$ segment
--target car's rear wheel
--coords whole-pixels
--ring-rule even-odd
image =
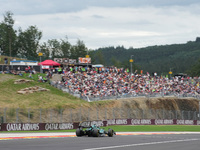
[[[111,129],[108,130],[108,135],[109,137],[113,137],[113,133],[115,132]]]
[[[92,133],[93,135],[93,137],[98,137],[99,135],[99,130],[98,129],[94,129]]]
[[[82,129],[78,128],[76,130],[76,136],[79,137],[83,136],[83,132]]]

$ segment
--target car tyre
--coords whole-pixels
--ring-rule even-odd
[[[84,132],[79,128],[77,128],[76,131],[76,136],[79,137],[83,136],[82,132]]]
[[[93,135],[93,137],[99,137],[99,130],[98,129],[94,129],[92,133]]]
[[[111,129],[108,130],[108,135],[109,137],[113,137],[113,133],[115,132]]]

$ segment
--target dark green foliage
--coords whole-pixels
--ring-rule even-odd
[[[188,72],[188,74],[190,74],[192,76],[200,76],[200,58],[198,62],[199,63],[197,63],[193,66],[192,67]]]
[[[133,48],[126,49],[123,47],[112,47],[100,48],[97,50],[92,52],[91,51],[92,55],[98,54],[100,50],[102,55],[105,61],[104,63],[109,66],[116,65],[124,67],[128,67],[130,66],[124,64],[129,63],[129,62],[131,55],[135,55],[132,57],[134,60],[133,66],[134,65],[138,67],[145,72],[149,72],[150,74],[154,72],[156,72],[161,75],[161,74],[166,75],[171,70],[174,74],[182,72],[183,73],[189,72],[191,75],[191,71],[189,71],[193,65],[195,65],[198,61],[200,57],[200,42],[198,42],[198,37],[197,40],[193,42],[189,42],[185,44],[161,45],[163,46],[152,46],[144,48],[139,48],[135,49]],[[97,58],[95,63],[100,63]]]

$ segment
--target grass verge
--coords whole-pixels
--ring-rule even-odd
[[[130,126],[117,125],[113,126],[103,127],[105,130],[109,130],[107,129],[111,128],[116,132],[200,132],[200,126],[184,125],[148,125]],[[16,132],[20,133],[27,132],[75,132],[76,130],[74,129],[72,130],[52,130],[48,131],[44,130],[40,131],[11,131],[8,133],[12,132]],[[5,133],[8,131],[1,131]]]

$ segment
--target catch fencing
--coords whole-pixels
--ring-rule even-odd
[[[27,108],[29,109],[13,108],[0,108],[1,123],[55,123],[78,122],[86,121],[101,120],[125,119],[129,118],[130,119],[167,119],[190,120],[200,120],[199,113],[199,111],[174,110],[156,109],[144,109],[146,110],[139,109],[135,109],[122,107],[110,108],[104,108],[100,109],[99,107],[96,107],[92,108],[82,108],[70,109],[72,108],[65,109],[59,108],[61,109],[35,109]]]

